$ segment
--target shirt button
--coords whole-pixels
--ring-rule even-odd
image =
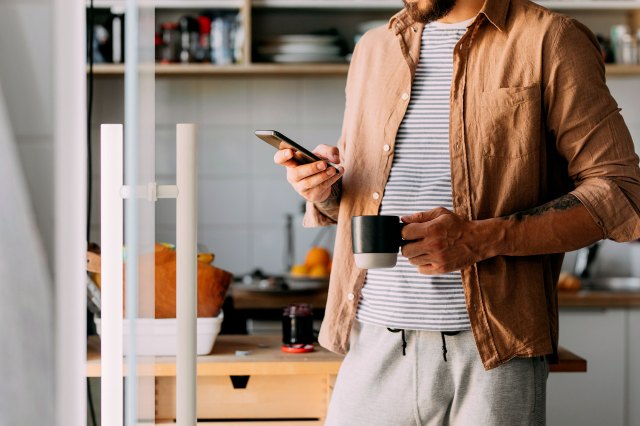
[[[455,145],[455,149],[456,151],[459,150],[459,143],[456,143]]]
[[[401,96],[402,100],[406,101],[409,97],[410,96],[406,93],[403,93]]]
[[[390,150],[390,146],[389,144],[385,144],[383,147],[383,149],[385,152],[389,152]]]
[[[355,297],[353,293],[351,292],[350,291],[347,295],[347,299],[350,301],[353,301]]]
[[[378,200],[380,196],[381,195],[377,192],[374,192],[372,195],[372,196],[374,200]]]

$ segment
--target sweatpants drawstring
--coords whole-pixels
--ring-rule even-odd
[[[442,349],[444,362],[447,362],[447,358],[446,356],[447,352],[445,336],[454,336],[460,333],[460,331],[453,331],[451,332],[441,332],[442,342]]]
[[[447,361],[446,355],[447,351],[446,344],[445,335],[442,331],[441,334],[442,342],[442,346],[443,358],[446,363]]]
[[[442,348],[443,358],[446,363],[447,361],[447,357],[446,355],[448,351],[446,347],[446,343],[445,336],[454,336],[460,333],[460,331],[447,331],[441,332],[442,344]],[[387,328],[388,331],[395,333],[401,332],[402,344],[402,352],[403,356],[406,356],[406,351],[407,343],[404,329],[399,329]]]
[[[406,356],[406,350],[407,344],[405,334],[405,330],[403,329],[397,329],[387,328],[387,330],[393,333],[401,332],[402,342],[402,352],[403,356]]]

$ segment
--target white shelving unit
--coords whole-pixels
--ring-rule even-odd
[[[391,10],[398,9],[402,6],[398,0],[255,0],[248,2],[252,7],[267,8],[310,8],[333,9],[374,9]],[[545,0],[536,2],[551,9],[566,10],[611,10],[640,9],[640,0],[595,0],[591,1],[577,0]],[[221,8],[239,8],[246,0],[140,0],[139,5],[145,7],[187,9],[196,8],[214,9]],[[94,0],[94,7],[100,8],[121,7],[126,6],[126,0]]]
[[[155,69],[156,76],[164,78],[173,77],[255,75],[285,76],[296,75],[346,75],[348,63],[328,64],[279,64],[255,62],[252,56],[253,41],[256,35],[267,34],[271,31],[280,31],[276,23],[280,16],[299,17],[305,24],[314,22],[320,15],[326,17],[335,11],[336,19],[335,26],[353,31],[352,25],[356,16],[362,12],[362,21],[376,17],[387,18],[402,6],[398,0],[139,0],[140,7],[152,7],[166,14],[178,13],[187,11],[238,10],[241,15],[245,28],[245,45],[241,64],[221,66],[212,64],[156,64]],[[599,13],[614,13],[626,20],[635,28],[640,28],[640,0],[549,0],[537,2],[543,6],[568,13],[585,14],[592,17]],[[640,65],[625,65],[607,64],[607,76],[633,76],[640,75]],[[117,77],[123,75],[124,66],[113,64],[95,64],[94,69],[95,75],[101,77]],[[107,8],[116,7],[122,9],[126,4],[126,0],[94,0],[94,8]],[[294,23],[299,26],[305,26],[295,19]],[[350,41],[351,33],[345,37]]]

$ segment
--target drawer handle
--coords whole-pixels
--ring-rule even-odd
[[[231,375],[230,378],[234,389],[245,389],[247,386],[250,376],[248,375],[239,376],[235,375]]]

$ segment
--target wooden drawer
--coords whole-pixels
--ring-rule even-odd
[[[331,377],[327,375],[254,375],[250,376],[245,388],[234,388],[232,381],[230,376],[200,376],[197,380],[197,416],[199,420],[220,419],[324,419],[330,395]],[[175,377],[156,377],[156,419],[174,419],[176,411],[175,402]]]

